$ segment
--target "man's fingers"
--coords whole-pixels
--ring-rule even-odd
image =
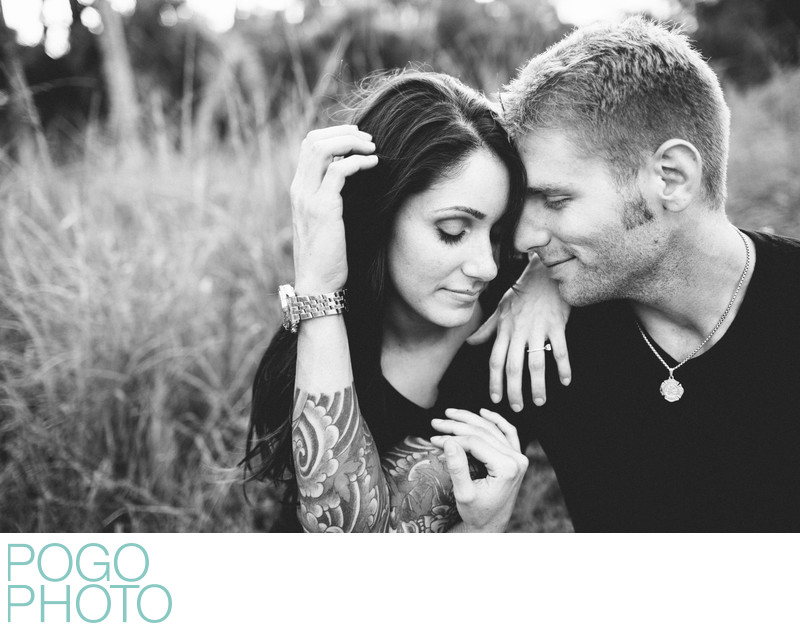
[[[572,379],[571,368],[566,340],[564,330],[560,329],[550,334],[550,342],[552,346],[553,354],[557,365],[560,380],[563,385],[569,385]]]
[[[473,501],[475,496],[474,484],[470,475],[468,462],[465,450],[456,442],[452,439],[444,439],[443,449],[448,471],[451,477],[453,484],[453,491],[457,502],[464,503],[468,503]]]
[[[496,423],[482,415],[484,409],[481,410],[481,414],[477,414],[468,410],[456,408],[447,408],[444,413],[448,418],[481,428],[495,435],[502,440],[504,436],[503,432],[499,429]],[[502,415],[496,414],[498,418],[502,419]]]
[[[466,342],[471,345],[479,345],[489,340],[497,329],[498,317],[497,312],[494,312],[473,334],[466,339]]]
[[[492,444],[478,436],[449,436],[444,438],[445,442],[454,440],[465,452],[469,453],[485,465],[489,476],[498,478],[509,479],[516,477],[527,468],[527,458],[523,455],[507,446],[499,446]],[[438,437],[434,436],[431,440],[436,445]]]
[[[521,451],[521,446],[519,440],[518,432],[515,426],[498,413],[488,409],[482,408],[480,411],[480,415],[487,420],[493,423],[503,434],[506,438],[507,442],[517,451]]]
[[[438,432],[461,436],[478,436],[500,448],[509,446],[505,436],[497,427],[489,423],[484,420],[485,426],[451,419],[432,419],[431,424]]]
[[[328,167],[319,190],[320,193],[328,195],[338,195],[341,191],[347,177],[361,170],[372,168],[378,164],[378,157],[374,155],[352,155],[331,163]]]

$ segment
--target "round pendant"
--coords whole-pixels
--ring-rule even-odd
[[[676,380],[672,376],[663,381],[660,387],[660,394],[669,402],[674,402],[679,400],[682,396],[684,392],[683,386]]]

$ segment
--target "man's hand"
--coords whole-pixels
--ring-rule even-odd
[[[515,428],[500,415],[486,410],[481,410],[481,416],[462,410],[447,410],[448,419],[435,419],[433,424],[438,430],[452,432],[454,436],[433,436],[431,442],[443,448],[447,467],[451,477],[458,510],[466,532],[504,532],[508,525],[520,486],[528,465],[528,459],[520,451]],[[466,453],[483,463],[487,471],[486,478],[472,480]]]
[[[496,329],[497,333],[490,359],[490,397],[496,403],[502,399],[504,377],[511,409],[518,412],[523,409],[522,382],[523,368],[526,356],[530,372],[532,397],[536,405],[543,405],[546,400],[545,369],[545,351],[525,352],[529,349],[541,349],[549,341],[556,361],[561,382],[567,386],[571,380],[571,370],[564,331],[570,312],[570,306],[562,300],[556,283],[550,279],[538,258],[534,256],[514,286],[506,292],[493,315],[466,341],[471,344],[478,344],[487,341]]]

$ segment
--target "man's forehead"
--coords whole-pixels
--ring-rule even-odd
[[[590,152],[586,150],[585,143],[581,140],[577,131],[572,131],[556,128],[545,128],[527,131],[519,137],[517,143],[521,154],[525,157],[537,157],[548,153],[571,154],[576,158],[585,159],[590,157]]]
[[[598,156],[585,148],[574,135],[560,130],[547,129],[528,132],[518,140],[518,146],[527,171],[529,184],[548,185],[560,184],[560,180],[569,180],[582,177],[589,171],[602,170],[608,172],[608,165]]]

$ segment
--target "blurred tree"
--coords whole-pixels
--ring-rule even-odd
[[[328,106],[339,102],[352,85],[373,71],[416,64],[456,75],[477,87],[493,92],[512,75],[514,68],[558,38],[567,30],[546,0],[495,0],[487,5],[465,0],[306,0],[303,20],[282,12],[268,12],[237,20],[232,30],[221,34],[210,31],[199,18],[193,18],[185,0],[138,0],[133,14],[123,16],[111,8],[109,0],[96,0],[91,7],[78,0],[69,0],[72,16],[69,53],[52,60],[41,46],[20,48],[21,60],[46,130],[51,134],[54,128],[71,135],[96,113],[108,119],[110,128],[131,139],[154,124],[168,131],[169,141],[190,147],[193,138],[205,146],[207,140],[234,130],[256,128],[282,112],[287,101],[302,107],[304,124],[309,124]],[[87,17],[99,10],[103,25],[98,25]]]
[[[768,79],[777,67],[787,65],[796,66],[800,61],[800,2],[796,0],[682,0],[682,4],[694,10],[698,25],[695,35],[698,45],[703,52],[727,78],[740,85],[744,85],[762,82]]]
[[[102,17],[103,27],[99,35],[99,41],[102,52],[102,67],[110,103],[109,114],[111,127],[123,142],[131,143],[136,141],[138,132],[139,104],[131,61],[121,15],[111,7],[109,0],[95,0],[94,4]]]
[[[9,129],[16,132],[11,144],[16,150],[21,161],[31,162],[37,154],[46,162],[49,156],[43,134],[40,117],[34,103],[31,90],[25,75],[15,39],[15,32],[7,27],[3,10],[2,3],[0,3],[0,37],[3,59],[2,68],[7,82],[9,111]]]
[[[463,80],[476,86],[493,89],[498,88],[512,76],[514,69],[562,37],[571,28],[561,23],[549,0],[496,0],[490,3],[464,2],[460,0],[438,0],[437,21],[437,40],[443,52],[453,63],[444,70],[455,72],[460,68]]]

